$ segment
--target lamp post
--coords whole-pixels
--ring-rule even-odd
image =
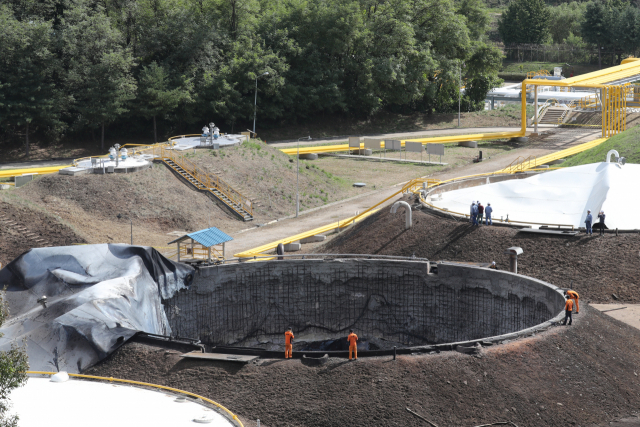
[[[255,92],[254,107],[254,111],[253,130],[253,134],[255,138],[255,130],[257,102],[257,84],[258,78],[264,76],[269,75],[269,72],[264,72],[264,73],[256,77],[255,82]]]
[[[459,102],[458,121],[458,127],[460,127],[460,119],[461,101],[461,92],[462,88],[461,79],[461,64],[459,64],[459,91],[458,89],[459,95]]]
[[[301,139],[309,140],[313,139],[309,136],[308,137],[304,137],[298,138],[297,143],[297,154],[296,165],[297,171],[296,190],[296,218],[298,217],[299,213],[299,143]]]
[[[130,220],[131,230],[131,243],[129,244],[133,245],[133,241],[132,226],[132,221],[130,217],[125,217]],[[117,217],[118,219],[122,219],[124,216],[122,214],[118,214]]]

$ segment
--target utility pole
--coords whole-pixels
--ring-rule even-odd
[[[296,190],[296,218],[298,217],[299,213],[299,143],[301,139],[311,140],[310,134],[308,137],[304,137],[298,138],[297,145],[297,154],[296,165],[297,171]]]
[[[257,106],[257,86],[258,78],[263,76],[270,75],[268,74],[270,73],[266,72],[256,77],[255,82],[255,90],[254,107],[254,111],[253,130],[253,134],[255,138],[255,126],[256,122]]]
[[[461,108],[461,91],[462,87],[461,82],[461,64],[459,64],[459,87],[458,91],[459,97],[459,102],[458,121],[458,127],[460,127],[460,118],[461,112],[460,114]]]

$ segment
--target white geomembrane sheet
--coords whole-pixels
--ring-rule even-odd
[[[471,201],[480,201],[485,208],[489,202],[493,209],[492,218],[508,217],[513,221],[552,224],[563,224],[582,228],[589,208],[591,211],[594,223],[598,222],[597,215],[600,210],[604,210],[606,217],[606,226],[610,229],[639,229],[636,215],[640,210],[640,195],[634,190],[640,181],[640,165],[636,164],[621,165],[603,162],[555,170],[524,179],[516,179],[441,193],[441,199],[437,201],[437,196],[430,202],[435,206],[459,213],[470,213]]]
[[[10,396],[12,406],[9,412],[19,416],[18,427],[119,427],[124,426],[183,427],[202,425],[213,427],[229,427],[234,425],[229,419],[209,408],[188,399],[181,402],[175,400],[177,396],[166,392],[148,390],[125,385],[102,383],[71,379],[60,383],[51,382],[48,378],[35,378],[31,377],[25,386],[15,389]],[[193,422],[196,418],[201,422]]]

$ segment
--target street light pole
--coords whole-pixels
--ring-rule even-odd
[[[132,230],[133,226],[132,225],[132,221],[130,217],[128,217],[126,218],[130,220],[131,232],[130,230],[131,235],[130,240],[131,238],[131,243],[129,244],[133,245],[133,234]],[[123,215],[122,214],[118,214],[117,217],[118,219],[122,219],[123,217]]]
[[[460,119],[461,101],[461,87],[462,89],[461,80],[461,64],[459,64],[459,87],[458,91],[459,95],[459,102],[458,121],[458,127],[460,127]]]
[[[253,130],[253,134],[255,137],[255,128],[257,109],[257,84],[258,78],[269,74],[270,73],[266,72],[256,77],[255,82],[255,90],[254,107],[254,111]]]
[[[296,218],[298,217],[299,213],[299,143],[301,139],[304,139],[311,140],[310,136],[306,137],[304,137],[298,138],[297,145],[297,154],[296,165],[297,171],[296,190]]]

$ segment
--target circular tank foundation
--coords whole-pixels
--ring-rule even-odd
[[[335,260],[289,260],[221,265],[199,269],[191,286],[163,302],[174,336],[197,338],[207,345],[257,347],[269,350],[282,349],[285,329],[292,326],[298,345],[311,349],[313,343],[345,338],[351,328],[355,330],[361,341],[372,343],[372,349],[384,349],[384,343],[407,347],[481,340],[504,339],[542,327],[563,312],[564,300],[562,293],[553,285],[531,278],[506,272],[461,265],[439,264],[437,274],[429,273],[429,262],[399,260],[361,259]]]

